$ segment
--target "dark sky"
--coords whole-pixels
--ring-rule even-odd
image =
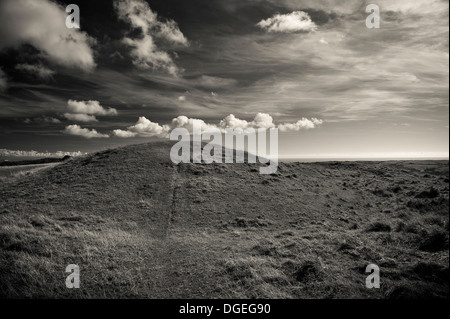
[[[149,1],[139,0],[95,1],[0,0],[0,149],[48,151],[92,151],[129,143],[142,142],[151,138],[165,138],[169,129],[190,124],[189,119],[203,119],[205,126],[234,127],[278,127],[280,131],[280,156],[345,157],[383,157],[448,156],[449,128],[449,81],[448,28],[449,2],[440,0],[388,0],[364,2],[357,0],[336,1],[290,0],[178,0]],[[366,6],[369,2],[380,6],[381,26],[378,30],[365,28]],[[65,6],[76,2],[81,12],[80,29],[67,29]]]

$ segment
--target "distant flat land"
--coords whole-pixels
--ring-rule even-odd
[[[18,166],[29,165],[45,164],[61,162],[70,158],[70,156],[66,156],[62,158],[31,158],[26,159],[14,158],[10,160],[11,159],[5,159],[0,162],[0,167]]]
[[[258,168],[263,164],[173,164],[168,156],[172,143],[156,142],[114,149],[54,164],[34,172],[0,180],[0,297],[36,298],[448,298],[449,234],[449,161],[422,161],[281,163],[275,175],[260,175]],[[65,266],[76,263],[81,269],[81,289],[66,289],[65,284]],[[365,268],[369,263],[380,266],[381,289],[367,289]]]

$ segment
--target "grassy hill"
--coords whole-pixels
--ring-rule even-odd
[[[278,173],[271,175],[260,175],[258,168],[263,164],[173,164],[169,157],[171,142],[166,141],[123,147],[69,160],[35,172],[0,181],[1,202],[0,213],[0,297],[51,298],[373,298],[448,298],[449,181],[448,161],[296,163],[280,163]],[[366,265],[376,263],[381,269],[381,289],[369,289],[365,287]],[[65,284],[67,264],[79,264],[81,276],[81,289],[67,289]]]

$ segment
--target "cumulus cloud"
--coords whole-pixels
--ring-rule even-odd
[[[238,128],[242,129],[251,128],[264,128],[268,129],[270,128],[274,128],[277,126],[273,122],[273,118],[269,114],[265,113],[257,113],[252,122],[247,122],[246,120],[242,120],[237,118],[232,114],[229,115],[219,122],[219,127],[223,129],[228,128],[236,129]]]
[[[272,115],[265,113],[258,113],[250,123],[245,120],[237,119],[232,113],[219,122],[219,127],[223,129],[228,128],[238,129],[237,128],[243,129],[250,128],[258,129],[256,128],[277,128],[283,132],[294,131],[298,131],[304,129],[311,129],[323,124],[323,120],[313,118],[310,120],[306,118],[303,118],[294,123],[285,123],[276,125],[273,121]]]
[[[117,130],[113,130],[113,134],[118,137],[123,138],[128,138],[137,136],[137,134],[136,132],[132,132],[119,129],[115,129]]]
[[[158,47],[155,42],[155,38],[162,40],[169,44],[176,45],[187,46],[188,42],[178,27],[177,23],[171,19],[166,22],[159,21],[157,13],[152,11],[148,3],[142,0],[118,0],[113,3],[119,18],[129,23],[133,29],[142,29],[143,36],[139,38],[124,37],[123,42],[132,48],[131,55],[136,66],[143,69],[156,68],[164,69],[170,74],[177,76],[180,71],[169,54]]]
[[[265,129],[274,128],[275,126],[274,122],[273,124],[273,119],[269,114],[265,113],[258,113],[252,122],[250,122],[250,126],[256,128],[267,128]]]
[[[95,41],[86,34],[76,29],[70,29],[65,26],[65,22],[67,15],[64,8],[52,1],[46,0],[4,0],[0,2],[0,49],[8,47],[16,47],[26,43],[31,45],[42,52],[47,59],[64,66],[80,68],[87,71],[92,70],[95,66],[91,44]]]
[[[73,121],[84,122],[96,122],[98,121],[95,116],[87,114],[80,114],[64,113],[64,117],[68,119]]]
[[[166,125],[161,126],[157,123],[153,122],[149,120],[144,117],[140,117],[138,121],[135,125],[129,127],[128,130],[132,132],[134,132],[142,136],[146,136],[165,135],[168,133],[169,129],[170,128]]]
[[[26,64],[28,63],[22,63],[24,64],[19,64],[15,66],[15,70],[16,69],[20,71],[28,73],[36,77],[44,80],[48,80],[52,78],[55,73],[53,70],[51,70],[40,64],[36,65]]]
[[[144,117],[140,117],[135,125],[128,127],[128,130],[126,131],[118,129],[113,131],[113,132],[117,137],[126,138],[137,136],[144,136],[149,137],[154,136],[167,137],[170,130],[170,127],[166,125],[161,126],[157,123],[151,121]]]
[[[234,129],[239,128],[243,129],[247,128],[249,124],[246,120],[242,120],[237,118],[232,114],[231,114],[227,116],[222,120],[220,121],[219,126],[220,127],[223,129],[228,128],[232,128]]]
[[[94,115],[112,116],[119,114],[115,108],[110,108],[106,109],[100,105],[99,101],[92,100],[84,101],[68,100],[67,105],[67,110],[71,113],[65,113],[64,115],[67,119],[76,121],[87,122],[93,122],[98,121]]]
[[[94,129],[90,130],[86,128],[82,128],[78,125],[70,125],[65,127],[64,133],[70,135],[81,136],[88,139],[97,138],[109,138],[109,134],[103,134],[98,132]]]
[[[178,128],[186,128],[189,132],[193,132],[192,131],[194,120],[200,121],[201,127],[202,132],[216,132],[220,130],[215,124],[208,124],[203,121],[203,120],[191,118],[181,115],[183,116],[179,116],[176,118],[172,119],[172,122],[170,126],[171,129]]]
[[[313,118],[310,120],[306,118],[303,118],[295,123],[287,123],[278,125],[278,129],[283,132],[296,131],[298,131],[304,129],[312,129],[319,125],[323,124],[323,120],[317,119],[318,118]]]
[[[144,117],[140,117],[138,121],[135,125],[128,127],[127,131],[118,129],[113,131],[117,137],[128,138],[138,136],[149,136],[168,137],[172,129],[179,128],[184,128],[192,133],[194,121],[199,121],[202,132],[225,132],[227,128],[244,130],[251,128],[255,129],[262,128],[268,129],[271,128],[279,128],[281,132],[298,131],[305,129],[311,129],[323,124],[322,120],[315,118],[310,119],[303,118],[295,123],[286,123],[277,125],[273,123],[273,117],[266,113],[257,113],[253,120],[249,122],[238,118],[231,114],[227,116],[217,124],[210,124],[200,119],[189,118],[186,116],[179,116],[173,119],[170,124],[162,126],[149,120]]]
[[[301,11],[295,11],[288,14],[277,14],[270,18],[263,20],[256,24],[259,27],[269,32],[283,32],[287,33],[302,32],[309,32],[317,30],[317,25],[312,21],[308,13]]]

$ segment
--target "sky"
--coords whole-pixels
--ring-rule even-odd
[[[0,149],[12,151],[61,152],[91,152],[117,146],[167,138],[168,132],[177,127],[188,127],[194,119],[201,119],[204,127],[233,128],[279,128],[279,157],[378,157],[449,157],[449,2],[441,0],[345,0],[339,1],[319,0],[159,0],[155,1],[133,0],[98,1],[0,0]],[[80,29],[66,28],[66,5],[76,3],[80,9]],[[366,28],[366,6],[372,2],[380,7],[380,28]]]

